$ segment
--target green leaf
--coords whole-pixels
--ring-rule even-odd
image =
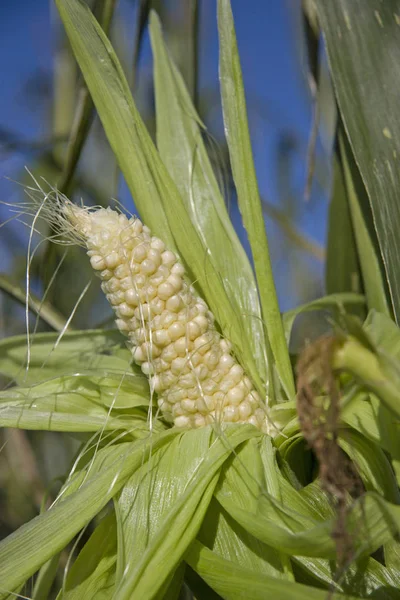
[[[265,323],[268,339],[276,364],[275,365],[288,400],[293,398],[295,391],[292,370],[287,346],[284,334],[272,271],[263,215],[253,159],[247,118],[245,96],[232,14],[229,0],[218,0],[218,25],[220,45],[220,76],[222,103],[225,128],[234,180],[237,192],[239,206],[251,246],[260,297],[263,318]]]
[[[371,340],[382,352],[393,357],[396,360],[400,360],[400,329],[392,320],[385,315],[375,310],[371,310],[368,314],[367,318],[364,323],[363,327]]]
[[[124,569],[124,576],[116,592],[119,600],[127,600],[134,597],[141,598],[154,597],[176,568],[188,547],[195,537],[200,527],[212,497],[218,479],[221,466],[238,445],[251,437],[260,435],[253,427],[240,425],[225,428],[222,435],[212,438],[213,432],[211,427],[179,434],[178,442],[170,445],[156,467],[155,480],[145,484],[145,490],[153,490],[154,506],[148,493],[142,501],[142,511],[136,514],[134,503],[138,482],[133,482],[134,494],[127,492],[132,500],[128,512],[139,526],[133,529],[135,536],[148,535],[148,544],[139,556],[131,545],[127,558],[129,569]],[[201,456],[194,449],[204,447],[204,443],[210,443],[209,449]],[[184,465],[189,466],[189,478],[185,481]],[[167,495],[163,495],[160,484],[167,485]],[[179,498],[175,494],[174,485],[177,481]],[[144,508],[146,516],[145,522],[141,523]],[[155,519],[154,534],[150,524]],[[158,481],[157,472],[161,473],[161,481]],[[127,514],[126,497],[124,513]],[[127,527],[126,520],[122,526]]]
[[[396,365],[400,358],[400,330],[388,317],[375,311],[370,311],[367,319],[364,324],[364,328],[370,338],[377,346],[381,355],[385,357],[390,362],[392,367]],[[370,400],[379,432],[379,442],[382,447],[389,451],[392,460],[392,464],[397,476],[397,481],[400,482],[400,445],[398,441],[399,431],[399,424],[398,420],[394,420],[392,412],[385,406],[380,403],[376,397],[372,396]]]
[[[150,21],[150,30],[154,59],[154,74],[157,128],[157,145],[162,159],[179,190],[182,199],[204,247],[208,249],[207,260],[212,262],[221,279],[227,294],[240,321],[244,337],[249,340],[249,347],[235,348],[239,358],[243,352],[243,362],[250,365],[254,362],[260,378],[265,382],[267,378],[264,334],[257,290],[253,273],[249,261],[232,225],[202,138],[202,132],[205,128],[197,114],[181,76],[169,55],[162,38],[161,27],[157,16],[153,11]]]
[[[400,156],[400,124],[398,118],[398,99],[400,92],[400,80],[398,76],[398,66],[400,59],[400,49],[397,42],[399,34],[399,13],[397,0],[371,0],[367,2],[360,0],[346,1],[317,0],[320,23],[326,41],[331,72],[342,117],[357,164],[367,191],[390,290],[395,315],[398,320],[400,313],[400,281],[398,275],[398,266],[400,262],[400,246],[398,240],[398,233],[400,226],[400,206],[398,200],[398,191],[400,187],[400,171],[398,167]]]
[[[115,330],[106,331],[100,330],[66,332],[59,342],[59,334],[49,333],[36,334],[31,341],[29,371],[26,371],[27,350],[26,335],[10,337],[0,341],[0,373],[12,379],[19,385],[26,386],[45,381],[51,378],[66,374],[71,374],[89,370],[98,373],[100,369],[115,373],[124,373],[131,370],[130,365],[131,355],[123,346],[124,342],[121,333]]]
[[[400,504],[400,493],[389,461],[382,449],[359,433],[355,431],[343,430],[339,439],[339,444],[355,464],[358,472],[364,483],[366,490],[375,491],[391,503]]]
[[[96,376],[79,374],[51,379],[43,383],[27,387],[14,387],[7,391],[0,393],[0,426],[55,431],[89,431],[126,429],[133,432],[139,418],[141,427],[145,426],[150,397],[147,380],[142,375],[128,374],[115,375],[106,373],[102,376]],[[135,408],[144,408],[141,415]]]
[[[223,509],[219,503],[213,499],[197,539],[203,543],[214,552],[226,559],[253,571],[285,579],[293,579],[290,557],[263,543],[258,539],[250,534],[242,527]],[[259,451],[260,440],[256,437],[242,445],[238,452],[241,462],[250,470],[253,481],[263,481],[263,467]]]
[[[320,509],[316,510],[308,500],[298,492],[281,476],[270,451],[270,457],[265,453],[264,458],[268,467],[268,480],[257,478],[248,470],[246,462],[241,460],[240,453],[224,469],[224,477],[216,491],[216,498],[230,515],[245,529],[260,540],[278,550],[291,556],[304,556],[320,558],[335,558],[336,549],[332,534],[334,519],[328,519]],[[349,516],[347,526],[354,536],[354,548],[363,555],[373,551],[390,538],[394,528],[399,528],[400,508],[390,505],[374,494],[367,494],[364,498],[355,503]],[[360,521],[364,523],[369,533],[367,539],[363,532],[359,532]],[[275,472],[275,484],[270,474],[273,468]],[[394,510],[395,525],[392,516],[387,513]]]
[[[400,371],[398,365],[400,354],[400,331],[393,321],[383,314],[371,310],[362,328],[366,335],[366,340],[351,338],[345,342],[339,350],[337,366],[342,367],[354,375],[357,379],[356,387],[351,389],[343,399],[342,419],[369,439],[375,442],[388,453],[399,484],[400,478],[400,446],[398,441],[400,412],[400,397],[399,393],[400,377]]]
[[[35,408],[28,405],[27,407],[17,408],[13,406],[9,407],[8,406],[0,408],[0,426],[3,427],[33,430],[67,432],[86,432],[109,431],[124,429],[133,431],[139,426],[142,431],[146,422],[146,418],[133,418],[119,419],[108,417],[106,413],[100,415],[97,413],[89,415],[84,414],[80,414],[75,410],[68,412],[39,411]]]
[[[379,421],[379,412],[382,408],[382,404],[376,397],[372,398],[368,392],[351,390],[350,394],[345,394],[342,399],[341,416],[342,421],[361,433],[364,437],[374,442],[378,443],[380,447],[390,453],[392,448],[388,442],[388,437],[381,429]]]
[[[251,598],[255,600],[263,600],[270,595],[276,600],[286,600],[291,597],[297,600],[326,600],[327,592],[316,588],[276,578],[248,569],[221,557],[204,546],[196,540],[191,546],[185,557],[188,563],[212,588],[226,600],[239,600],[243,598]],[[354,596],[335,593],[335,598],[346,598],[350,600],[355,600]]]
[[[39,410],[48,409],[57,412],[66,412],[70,410],[82,413],[98,412],[104,414],[105,409],[125,409],[138,406],[149,406],[149,392],[147,379],[142,375],[129,373],[117,374],[105,372],[99,376],[81,373],[74,375],[61,376],[29,387],[14,387],[7,391],[0,393],[0,411],[6,401],[9,406],[22,407],[32,405]]]
[[[50,592],[57,574],[59,563],[60,553],[56,554],[42,566],[36,575],[32,596],[36,600],[48,600]]]
[[[0,426],[43,430],[76,432],[135,428],[138,420],[143,427],[143,416],[131,409],[148,406],[150,397],[147,380],[139,370],[130,366],[131,355],[128,350],[121,346],[123,339],[119,332],[113,331],[66,332],[60,342],[57,334],[38,334],[33,338],[30,350],[30,365],[28,373],[25,368],[27,352],[25,336],[10,337],[0,342],[0,371],[22,385],[0,392]],[[130,417],[120,411],[130,409]]]
[[[11,590],[24,583],[40,566],[66,546],[71,540],[118,492],[130,476],[148,457],[150,450],[154,451],[177,433],[170,430],[163,434],[131,443],[124,443],[99,451],[93,462],[90,463],[88,472],[83,471],[69,483],[68,488],[70,495],[56,503],[53,507],[20,528],[0,543],[0,580],[2,589]],[[0,598],[6,597],[0,591]]]
[[[175,503],[180,502],[188,482],[194,474],[199,462],[199,456],[205,457],[213,440],[213,434],[210,427],[178,434],[168,447],[161,448],[150,456],[149,460],[136,471],[124,487],[115,505],[120,532],[117,581],[122,583],[126,567],[140,561],[143,555],[166,520],[170,509]]]
[[[242,527],[223,509],[219,503],[213,499],[197,539],[220,556],[250,570],[284,579],[293,579],[289,557],[268,546],[250,534]]]
[[[111,513],[103,518],[79,554],[68,574],[62,589],[58,595],[56,600],[106,600],[112,597],[114,587],[115,569],[117,550],[117,543],[115,513]]]
[[[362,283],[359,260],[357,254],[354,229],[352,223],[350,210],[342,168],[338,160],[334,160],[333,171],[333,183],[332,196],[329,209],[326,265],[325,269],[326,289],[328,294],[347,292],[362,292]]]
[[[370,209],[364,186],[361,179],[350,148],[343,132],[339,131],[339,139],[340,155],[344,178],[353,225],[365,292],[369,309],[376,309],[391,315],[391,309],[388,303],[385,278]]]

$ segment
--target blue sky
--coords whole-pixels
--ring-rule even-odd
[[[295,207],[296,221],[309,236],[323,245],[325,238],[327,204],[326,193],[315,184],[310,202],[304,202],[305,160],[311,117],[310,99],[305,82],[304,59],[298,42],[300,15],[300,0],[295,0],[231,0],[233,9],[248,103],[254,155],[261,194],[277,207],[289,202]],[[27,103],[26,90],[36,75],[49,76],[52,71],[55,7],[47,0],[15,0],[0,4],[0,67],[2,90],[0,97],[0,129],[11,131],[26,140],[46,140],[50,134],[51,112],[51,89],[45,76],[40,94],[32,95]],[[275,225],[268,222],[267,230],[271,238],[272,250],[281,306],[284,310],[307,298],[307,281],[301,297],[297,298],[295,279],[291,279],[288,274],[296,270],[296,260],[310,279],[310,297],[315,296],[315,285],[322,286],[322,266],[302,253],[294,251],[289,262],[285,254],[288,244]],[[218,43],[214,0],[201,0],[201,16],[200,89],[218,89]],[[21,171],[24,165],[29,165],[33,155],[0,152],[0,200],[13,202],[19,193],[17,186],[4,177],[21,180]],[[289,161],[279,179],[276,172],[279,149],[285,144],[292,144]],[[10,253],[3,251],[9,242],[9,237],[0,232],[0,271],[10,268]],[[220,107],[216,105],[209,123],[216,132],[221,131]],[[150,59],[148,44],[145,44],[141,64],[146,66]],[[120,0],[121,9],[129,15],[127,0]],[[125,31],[132,30],[128,23]],[[4,220],[4,208],[0,213]]]

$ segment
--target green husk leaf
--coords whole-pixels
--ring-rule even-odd
[[[150,397],[148,381],[138,369],[131,367],[129,351],[122,346],[122,337],[117,331],[67,332],[58,344],[58,334],[39,334],[33,340],[30,350],[30,366],[27,372],[25,366],[27,352],[25,335],[0,341],[0,368],[3,373],[21,385],[0,392],[0,426],[43,430],[76,432],[135,428],[138,418],[143,426],[143,416],[133,409],[149,406]],[[122,413],[125,409],[130,409],[130,418]]]
[[[394,469],[396,473],[398,482],[400,481],[400,445],[398,441],[399,431],[399,420],[393,418],[392,411],[380,401],[377,396],[370,394],[367,406],[363,402],[363,409],[356,411],[357,406],[354,402],[350,403],[344,417],[352,426],[371,439],[378,442],[381,447],[388,452]],[[385,315],[372,310],[368,315],[363,327],[369,338],[376,346],[382,360],[389,364],[390,371],[394,371],[394,378],[397,379],[397,364],[400,357],[400,331],[394,322]]]
[[[119,491],[130,476],[148,456],[150,449],[155,450],[166,442],[177,433],[171,430],[163,434],[131,443],[120,444],[98,452],[87,473],[83,471],[71,480],[68,486],[69,496],[57,503],[50,509],[20,528],[0,543],[0,578],[2,590],[13,590],[27,580],[43,564],[62,549]],[[0,594],[0,598],[4,598],[5,594]]]
[[[115,569],[117,550],[117,542],[115,512],[111,513],[103,518],[79,554],[68,574],[61,590],[56,600],[105,600],[111,598],[114,589]]]
[[[32,405],[39,410],[48,409],[57,412],[72,412],[83,413],[98,412],[103,415],[107,409],[116,410],[149,405],[149,389],[147,380],[143,375],[128,373],[120,375],[105,372],[101,375],[84,374],[81,372],[74,375],[61,376],[30,387],[14,387],[4,392],[0,392],[0,411],[6,401],[9,406],[22,407]]]
[[[60,555],[59,553],[54,555],[51,559],[44,563],[36,575],[32,596],[36,600],[48,600],[50,592],[57,574],[59,563]]]
[[[342,430],[339,440],[339,444],[355,464],[365,486],[366,490],[375,491],[391,503],[400,504],[400,493],[389,461],[385,454],[378,444],[375,444],[356,431]]]
[[[395,360],[400,360],[400,329],[388,316],[375,310],[371,310],[368,314],[367,318],[364,323],[363,327],[371,340],[383,352],[394,357]]]
[[[217,501],[213,500],[210,505],[209,509],[197,539],[203,543],[215,553],[232,562],[253,571],[284,579],[293,579],[292,571],[289,557],[268,546],[250,534],[233,519],[221,506]]]
[[[276,549],[292,556],[305,556],[319,558],[335,558],[336,548],[332,535],[334,520],[321,515],[321,509],[317,510],[280,475],[271,453],[267,448],[263,454],[266,465],[275,466],[275,482],[271,481],[271,474],[268,480],[253,477],[238,454],[224,470],[224,477],[216,491],[216,498],[230,515],[251,534]],[[348,523],[349,530],[354,532],[354,547],[362,554],[370,553],[388,540],[400,524],[400,508],[390,505],[374,494],[369,494],[354,504]],[[360,522],[364,523],[365,531],[358,532]],[[394,510],[394,516],[389,513]]]
[[[0,342],[0,372],[22,386],[27,386],[45,381],[62,375],[90,371],[97,374],[103,369],[117,374],[131,371],[130,362],[131,356],[128,350],[124,348],[124,341],[122,335],[116,330],[105,331],[101,330],[66,332],[58,343],[59,334],[51,333],[43,333],[37,334],[31,339],[29,370],[26,372],[27,350],[27,341],[24,335],[6,338]]]
[[[163,476],[162,480],[172,495],[171,504],[168,495],[153,496],[156,504],[149,503],[149,497],[145,495],[144,506],[145,511],[151,510],[144,523],[140,524],[141,516],[132,511],[132,518],[139,522],[139,530],[134,530],[139,539],[144,526],[149,537],[148,543],[142,553],[133,558],[131,553],[136,551],[130,546],[129,561],[130,569],[125,571],[125,575],[116,592],[120,600],[127,600],[133,597],[148,598],[155,596],[177,567],[188,547],[197,534],[209,505],[218,479],[221,466],[238,445],[250,438],[259,434],[252,426],[241,426],[226,427],[221,435],[215,436],[211,427],[179,434],[178,443],[170,445],[161,458],[157,470]],[[184,465],[189,463],[192,474],[186,482],[182,475]],[[193,451],[193,444],[199,449],[210,443],[209,449],[202,456]],[[174,483],[182,477],[181,485],[177,481],[179,498],[175,496]],[[154,534],[146,527],[155,518]],[[158,482],[153,487],[155,495],[160,493]],[[157,523],[164,511],[163,517],[157,528]],[[136,480],[133,489],[137,488]],[[161,472],[165,469],[165,475]]]
[[[232,14],[229,0],[218,0],[218,25],[220,45],[220,78],[223,114],[233,176],[237,192],[239,206],[251,246],[264,321],[268,339],[284,391],[288,399],[293,398],[295,391],[292,370],[282,324],[273,276],[261,204],[252,153],[247,117],[245,96]]]
[[[326,600],[327,591],[276,578],[248,569],[221,557],[204,546],[199,541],[195,541],[191,546],[186,554],[185,558],[189,565],[225,600],[238,600],[244,598],[251,598],[255,600],[264,600],[269,595],[278,600],[285,600],[292,598],[308,600],[312,599],[319,600]],[[335,597],[351,600],[355,600],[354,596],[336,593]]]
[[[105,413],[100,415],[96,413],[88,415],[84,414],[80,414],[76,411],[72,412],[67,412],[39,411],[34,407],[29,406],[17,408],[13,406],[6,406],[1,408],[0,413],[0,426],[3,427],[33,430],[67,432],[85,432],[108,431],[125,429],[134,431],[138,426],[141,430],[146,424],[146,417],[138,417],[134,418],[118,419],[110,417]]]
[[[261,380],[266,381],[267,359],[264,352],[265,342],[259,301],[254,277],[249,261],[232,225],[201,135],[205,129],[197,114],[185,85],[165,46],[162,36],[160,23],[157,15],[153,11],[150,21],[150,30],[154,59],[154,74],[156,105],[157,133],[157,146],[162,159],[179,190],[180,194],[204,247],[208,249],[207,260],[213,263],[221,278],[223,285],[236,313],[240,316],[243,333],[250,341],[248,352],[252,353],[243,357],[244,364],[251,364],[254,360]]]
[[[219,503],[213,500],[199,535],[198,539],[213,551],[225,558],[255,571],[281,578],[288,579],[293,578],[289,557],[273,548],[262,543],[243,528],[223,509]],[[264,480],[264,468],[259,448],[270,444],[270,438],[264,437],[250,440],[241,446],[235,454],[248,471],[252,480],[256,484]],[[222,478],[224,475],[225,467],[224,465]],[[240,494],[240,488],[236,492]],[[227,463],[231,462],[232,458]]]

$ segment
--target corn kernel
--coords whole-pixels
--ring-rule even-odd
[[[175,341],[185,335],[185,329],[184,325],[180,322],[173,322],[168,329],[168,333],[172,341]]]
[[[173,295],[173,296],[169,298],[166,302],[166,310],[171,311],[176,313],[180,311],[183,307],[182,297],[178,295]]]
[[[229,403],[230,404],[235,405],[239,404],[243,401],[244,397],[244,392],[237,386],[230,389],[227,394],[227,399]]]
[[[174,253],[168,250],[167,250],[161,254],[162,264],[170,267],[176,263],[176,257]]]
[[[108,269],[113,269],[118,266],[120,262],[120,258],[117,252],[113,251],[104,257],[104,259]]]
[[[92,268],[96,270],[103,270],[106,268],[106,264],[104,259],[102,256],[98,255],[95,255],[91,256],[90,261]]]
[[[178,292],[182,289],[183,282],[182,277],[176,274],[171,274],[167,279],[167,283],[170,284],[176,294]]]
[[[138,294],[136,290],[132,288],[129,288],[125,293],[125,302],[131,306],[136,307],[139,305],[140,299]]]
[[[167,300],[172,296],[175,294],[173,286],[170,283],[166,282],[162,282],[158,287],[158,294],[160,298],[164,300]]]
[[[154,343],[161,347],[165,347],[171,343],[171,339],[167,331],[163,330],[158,330],[153,333],[153,339]]]

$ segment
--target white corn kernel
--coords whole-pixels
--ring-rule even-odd
[[[166,309],[173,312],[177,313],[178,312],[182,309],[183,305],[183,304],[181,296],[177,295],[173,295],[173,296],[169,298],[166,302]]]
[[[164,252],[165,248],[165,244],[160,239],[153,237],[151,241],[151,248],[155,249],[156,250],[161,254]]]
[[[167,250],[162,253],[161,257],[162,261],[162,264],[170,267],[176,263],[176,257],[174,253],[168,250]]]
[[[98,255],[93,255],[95,256],[91,256],[90,261],[92,268],[96,270],[103,270],[106,268],[106,264],[104,259],[103,257]]]
[[[141,263],[147,256],[148,251],[145,245],[146,244],[141,244],[137,246],[136,246],[132,252],[132,260],[137,263]]]
[[[170,325],[168,329],[168,333],[172,341],[175,341],[185,335],[185,327],[182,322],[177,321]]]
[[[163,330],[156,330],[153,334],[153,339],[154,343],[161,347],[164,347],[171,343],[171,339],[167,331]]]
[[[105,256],[104,259],[108,269],[114,269],[118,266],[120,262],[120,258],[117,252],[116,251],[112,251],[112,252]]]
[[[126,303],[130,305],[130,306],[137,307],[140,301],[140,299],[138,293],[133,288],[129,288],[125,293],[125,299]]]
[[[158,293],[159,297],[163,300],[167,300],[172,296],[175,294],[173,286],[170,283],[166,282],[162,282],[158,287]]]
[[[185,271],[183,265],[179,263],[175,263],[171,268],[171,273],[175,275],[180,275],[178,276],[183,277],[185,273]]]
[[[167,279],[167,283],[171,285],[171,286],[174,290],[174,294],[175,293],[179,292],[182,288],[183,283],[182,278],[182,277],[176,274],[171,274]]]
[[[244,398],[244,392],[237,386],[229,390],[227,394],[227,400],[229,404],[236,405],[240,404]]]
[[[252,408],[248,402],[245,401],[240,404],[238,408],[240,417],[241,420],[245,421],[251,416],[252,412]]]
[[[182,428],[186,428],[184,429],[190,428],[190,421],[189,417],[185,416],[179,416],[174,419],[174,423],[176,426],[177,427]]]

